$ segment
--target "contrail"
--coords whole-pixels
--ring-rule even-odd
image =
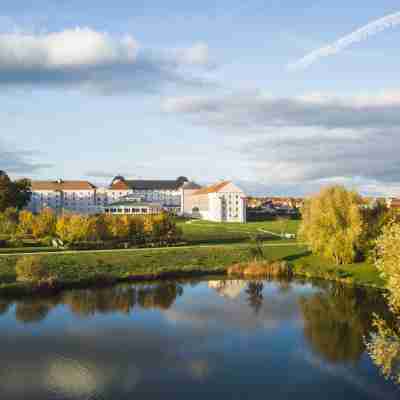
[[[371,36],[375,35],[387,29],[400,25],[400,11],[386,16],[372,22],[344,37],[329,45],[325,46],[310,53],[298,61],[288,65],[288,70],[294,70],[303,69],[309,66],[318,60],[318,59],[339,53],[353,44],[366,40]]]

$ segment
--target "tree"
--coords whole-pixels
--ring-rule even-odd
[[[53,211],[50,209],[44,209],[40,214],[36,216],[34,220],[32,232],[34,237],[38,239],[41,239],[47,236],[51,236],[55,235],[57,218]]]
[[[58,217],[56,225],[56,234],[60,240],[61,239],[64,242],[68,242],[68,241],[70,237],[70,220],[71,216],[67,214],[66,214],[59,217]]]
[[[4,171],[0,171],[0,213],[11,207],[16,208],[19,210],[26,206],[29,202],[31,197],[30,181],[26,179],[23,179],[13,182],[9,177]]]
[[[33,233],[34,217],[33,215],[30,211],[24,210],[19,213],[19,221],[17,230],[18,234],[23,235],[29,235]]]
[[[382,373],[386,378],[391,379],[400,385],[400,263],[400,256],[399,252],[400,244],[400,223],[394,219],[382,229],[382,235],[378,238],[376,249],[376,265],[386,282],[386,287],[388,290],[387,298],[392,312],[395,319],[394,323],[388,323],[386,319],[374,313],[374,323],[376,330],[369,338],[367,342],[367,349],[370,356],[374,363],[378,366]]]
[[[16,233],[18,224],[18,211],[14,208],[8,208],[2,213],[0,213],[0,233],[2,234],[9,235],[13,235]]]
[[[15,207],[19,210],[23,209],[30,201],[32,195],[31,188],[31,184],[30,180],[26,179],[22,179],[14,182],[14,188],[15,192],[14,195],[15,203]]]
[[[3,171],[0,171],[0,212],[4,212],[7,208],[11,206],[11,196],[12,198],[11,189],[12,183],[10,179],[7,174]]]
[[[392,222],[383,228],[383,232],[377,241],[376,253],[376,265],[386,282],[386,286],[389,291],[389,302],[394,312],[400,313],[400,232],[400,223]]]
[[[364,225],[361,211],[362,199],[356,192],[347,190],[341,186],[333,186],[322,189],[320,193],[307,201],[302,211],[303,218],[298,235],[307,242],[313,252],[332,260],[337,264],[351,263],[360,254],[363,230]]]
[[[365,255],[373,259],[375,254],[376,240],[382,235],[384,227],[393,221],[399,221],[400,215],[394,210],[389,210],[385,203],[377,201],[372,207],[367,207],[362,209],[363,219],[365,223],[362,241],[362,248]]]
[[[58,218],[56,225],[56,234],[62,241],[72,243],[80,242],[93,241],[98,240],[98,234],[96,230],[96,217],[92,217],[79,215],[64,215]]]

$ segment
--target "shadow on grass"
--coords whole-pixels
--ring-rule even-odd
[[[15,283],[16,281],[16,275],[11,273],[7,274],[1,274],[0,277],[0,284],[4,284]]]
[[[249,243],[250,238],[246,237],[242,237],[244,238],[214,238],[196,239],[188,240],[186,241],[187,245],[206,244],[211,244],[209,245],[218,244],[224,244],[245,243]],[[267,242],[282,241],[282,238],[275,236],[264,236],[259,240],[262,242]]]
[[[304,257],[310,256],[313,253],[310,251],[305,251],[297,254],[289,255],[283,258],[283,260],[290,262],[292,262]]]

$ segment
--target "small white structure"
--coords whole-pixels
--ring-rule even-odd
[[[235,222],[246,223],[246,212],[247,206],[245,193],[238,187],[230,181],[224,181],[201,189],[184,191],[183,193],[182,210],[184,215],[216,222]]]
[[[162,205],[158,203],[153,203],[147,202],[140,198],[127,197],[126,199],[122,199],[116,202],[110,204],[103,209],[106,214],[129,215],[149,215],[160,214],[163,210]]]

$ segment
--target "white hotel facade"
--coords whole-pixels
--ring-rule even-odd
[[[108,188],[99,188],[87,181],[66,181],[62,180],[50,181],[32,181],[32,198],[27,208],[34,213],[38,213],[47,208],[53,209],[57,214],[68,213],[76,213],[86,215],[101,213],[109,209],[114,204],[137,199],[150,205],[155,203],[161,205],[162,209],[182,215],[218,222],[246,222],[246,196],[242,190],[229,181],[222,182],[203,188],[184,177],[180,177],[175,180],[128,180],[121,176],[116,176]]]

